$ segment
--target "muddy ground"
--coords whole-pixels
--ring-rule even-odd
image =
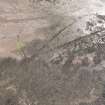
[[[105,105],[105,15],[104,10],[105,12],[104,0],[88,0],[90,1],[82,0],[21,0],[0,0],[0,105]],[[18,50],[16,45],[18,40],[18,35],[20,40],[25,46]]]

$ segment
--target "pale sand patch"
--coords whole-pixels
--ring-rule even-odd
[[[83,0],[71,0],[73,1],[67,0],[60,0],[59,4],[57,4],[54,8],[52,4],[51,9],[49,7],[45,6],[45,11],[39,9],[34,8],[35,10],[33,11],[33,7],[30,7],[31,3],[27,0],[24,2],[20,0],[17,2],[14,1],[14,3],[10,2],[13,0],[1,0],[0,3],[0,7],[2,4],[2,7],[0,9],[0,56],[14,56],[16,55],[12,52],[15,50],[16,50],[16,37],[19,33],[21,29],[23,31],[20,33],[22,41],[27,42],[29,42],[36,39],[44,40],[48,37],[49,33],[48,31],[51,31],[50,28],[51,27],[53,23],[56,24],[57,24],[61,23],[63,18],[62,18],[64,15],[64,18],[68,16],[73,16],[78,19],[77,20],[76,24],[73,27],[74,32],[69,38],[73,39],[74,37],[77,38],[76,33],[77,35],[77,31],[75,31],[75,26],[77,30],[77,28],[81,28],[82,29],[85,25],[86,19],[88,19],[84,16],[86,15],[90,16],[93,13],[100,13],[104,14],[105,8],[104,3],[100,0],[87,0],[89,1]],[[61,16],[61,18],[56,17],[56,15],[54,16],[50,15],[52,14],[56,14]],[[68,22],[71,21],[71,18],[69,19],[67,19],[66,23],[70,23]],[[78,17],[80,17],[80,16],[84,18],[80,20]],[[56,20],[52,21],[52,20],[54,20],[49,18],[53,18]],[[52,30],[53,33],[55,29]],[[17,6],[16,7],[16,8],[13,7]],[[53,26],[55,27],[57,25]],[[67,38],[69,37],[64,37]],[[60,19],[62,20],[59,20]]]

